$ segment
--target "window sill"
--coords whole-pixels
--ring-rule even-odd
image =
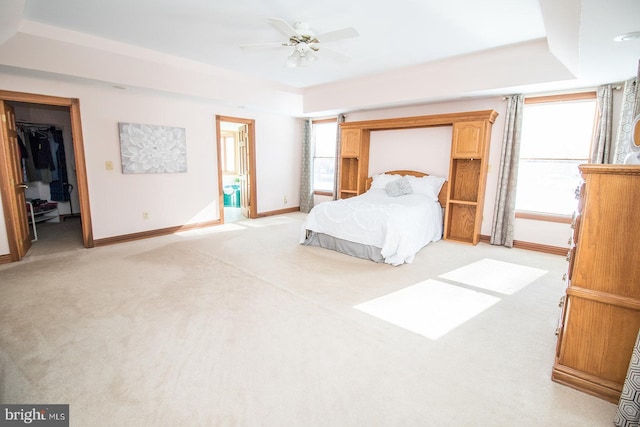
[[[572,220],[572,217],[568,215],[548,214],[547,213],[524,211],[516,211],[515,218],[534,220],[541,221],[561,223],[571,224]]]
[[[333,197],[333,192],[329,191],[321,191],[317,190],[313,192],[314,195],[325,196]]]

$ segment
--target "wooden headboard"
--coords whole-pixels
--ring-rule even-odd
[[[410,176],[421,177],[428,176],[429,174],[417,171],[407,170],[395,170],[384,172],[385,174],[392,175]],[[438,198],[439,202],[443,208],[446,206],[448,190],[448,181],[445,181],[439,193]],[[366,180],[366,191],[370,188],[374,177],[368,177]]]

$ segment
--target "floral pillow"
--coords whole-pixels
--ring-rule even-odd
[[[402,177],[391,182],[386,185],[385,189],[387,193],[390,197],[396,197],[412,193],[412,188],[411,184],[407,178],[408,177]]]

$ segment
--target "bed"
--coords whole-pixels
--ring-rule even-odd
[[[398,170],[382,173],[367,179],[367,192],[357,196],[318,204],[308,214],[301,229],[300,244],[323,247],[357,257],[395,266],[412,262],[417,252],[429,243],[441,240],[443,232],[443,208],[446,204],[447,184],[444,178],[429,175],[418,171]]]

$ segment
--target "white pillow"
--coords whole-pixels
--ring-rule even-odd
[[[399,175],[390,175],[382,173],[381,174],[375,175],[372,182],[370,189],[382,189],[384,190],[389,183],[398,179],[402,177]]]
[[[434,201],[438,201],[438,195],[445,181],[445,178],[433,176],[416,177],[412,176],[408,176],[410,182],[413,190],[413,193],[418,194],[422,194],[428,197]]]

